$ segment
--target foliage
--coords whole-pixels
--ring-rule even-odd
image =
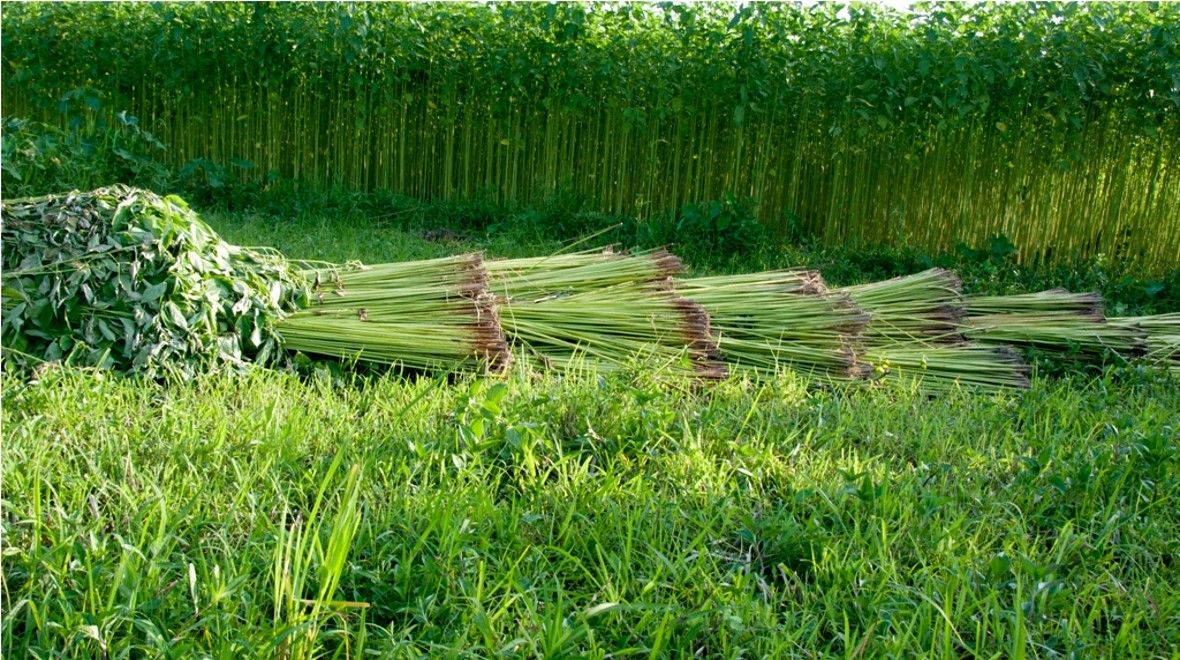
[[[642,656],[869,657],[1167,656],[1179,645],[1180,461],[1176,422],[1180,388],[1157,374],[1120,369],[1059,382],[1038,378],[1021,397],[955,394],[932,400],[908,389],[807,391],[790,376],[760,385],[733,381],[704,394],[654,383],[642,372],[556,378],[513,377],[505,381],[380,378],[334,386],[269,370],[156,385],[57,368],[33,384],[3,376],[4,494],[3,648],[12,656],[283,656],[296,644],[318,657],[496,655],[602,657],[642,648]],[[307,550],[302,591],[295,570],[298,547]]]
[[[758,224],[754,211],[755,204],[752,199],[740,200],[731,194],[722,199],[687,205],[682,209],[675,225],[672,241],[676,244],[691,244],[705,250],[726,254],[741,255],[746,254],[762,241],[765,235],[762,225]]]
[[[549,232],[534,224],[532,211],[480,205],[489,222],[481,229],[465,223],[465,212],[454,202],[429,202],[382,194],[306,194],[281,197],[266,195],[266,205],[251,211],[210,210],[204,214],[217,228],[239,244],[277,246],[283,253],[302,258],[322,258],[336,262],[355,260],[378,263],[447,256],[464,251],[484,251],[489,258],[533,257],[611,241],[637,245],[625,227],[601,233],[619,223],[643,224],[634,218],[604,218],[578,233]],[[962,276],[964,293],[1001,295],[1061,287],[1073,291],[1097,291],[1103,295],[1108,315],[1117,316],[1154,314],[1180,310],[1180,267],[1152,276],[1131,263],[1102,257],[1069,259],[1053,264],[1018,264],[1012,258],[978,260],[957,252],[929,252],[912,245],[885,245],[857,242],[829,246],[812,242],[786,243],[770,235],[743,256],[703,250],[689,241],[675,245],[691,276],[796,268],[820,270],[828,284],[835,287],[878,281],[935,267],[952,270]],[[431,232],[445,228],[454,238],[438,241]]]
[[[75,125],[66,128],[11,116],[4,119],[0,147],[2,154],[2,175],[0,183],[7,198],[55,193],[78,189],[88,190],[118,182],[150,189],[166,189],[173,176],[163,162],[164,145],[153,135],[141,127],[136,117],[120,112],[112,124],[99,123],[87,131]]]
[[[54,120],[70,91],[100,100],[102,109],[128,108],[169,144],[168,163],[250,163],[238,174],[262,187],[277,177],[320,189],[387,190],[422,199],[474,199],[489,195],[502,205],[534,205],[561,189],[585,198],[590,212],[648,218],[731,193],[758,199],[757,215],[770,226],[835,244],[851,240],[912,243],[934,252],[1004,234],[1019,249],[1021,262],[1102,254],[1161,271],[1180,256],[1180,85],[1180,9],[1173,3],[946,3],[918,3],[911,12],[864,4],[402,3],[268,5],[237,3],[28,3],[6,9],[4,37],[5,113]]]
[[[225,242],[176,196],[159,197],[144,190],[115,187],[88,192],[10,201],[3,204],[3,338],[6,360],[26,366],[56,360],[158,376],[168,373],[190,375],[204,368],[241,365],[246,357],[265,364],[276,355],[273,322],[308,296],[304,283],[280,255],[236,247]]]

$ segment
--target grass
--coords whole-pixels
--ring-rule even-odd
[[[952,395],[931,401],[909,390],[809,393],[789,378],[761,387],[733,380],[706,394],[662,387],[637,374],[500,382],[382,379],[346,387],[262,370],[242,380],[215,377],[161,387],[83,373],[51,373],[31,387],[5,381],[4,647],[44,656],[136,653],[260,655],[289,652],[314,623],[320,650],[395,654],[660,655],[924,655],[1169,655],[1180,642],[1180,455],[1174,411],[1180,408],[1180,389],[1151,375],[1036,382],[1025,396]],[[275,608],[276,583],[293,556],[303,565],[302,589]],[[290,539],[311,527],[323,549]]]
[[[157,385],[82,371],[49,370],[31,385],[3,376],[3,648],[14,656],[308,656],[312,655],[605,657],[760,656],[1171,657],[1180,646],[1180,389],[1161,372],[1120,367],[1049,380],[1034,374],[1028,393],[922,395],[912,387],[811,390],[789,375],[762,384],[734,378],[706,390],[679,385],[641,367],[602,374],[414,379],[255,371],[239,378],[217,376]],[[212,225],[238,244],[273,244],[294,257],[380,261],[440,256],[483,247],[494,257],[550,253],[556,243],[509,232],[438,242],[422,238],[417,229],[306,216],[272,227],[247,216],[211,216]],[[689,260],[700,272],[727,266]]]

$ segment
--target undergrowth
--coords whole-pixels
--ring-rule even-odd
[[[1175,418],[1180,388],[1157,374],[1110,370],[1096,378],[1038,379],[1025,395],[979,396],[962,393],[931,400],[912,389],[810,391],[790,377],[763,384],[735,380],[706,391],[688,391],[642,369],[606,376],[429,379],[371,378],[343,384],[260,369],[242,378],[211,377],[159,385],[58,368],[28,384],[4,378],[3,647],[12,655],[361,655],[695,656],[1094,656],[1165,657],[1180,645],[1180,449]]]

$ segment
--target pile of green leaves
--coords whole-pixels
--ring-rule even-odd
[[[55,360],[158,377],[167,374],[186,376],[203,370],[242,365],[247,358],[265,364],[277,355],[278,342],[271,330],[275,321],[308,299],[308,285],[278,252],[237,247],[226,242],[176,196],[161,197],[144,190],[120,186],[4,202],[2,214],[3,256],[3,343],[6,362],[25,368]]]

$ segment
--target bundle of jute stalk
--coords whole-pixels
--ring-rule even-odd
[[[705,381],[725,378],[727,373],[711,334],[708,315],[700,305],[678,295],[669,288],[640,282],[623,284],[566,295],[554,295],[533,299],[508,299],[503,304],[500,317],[506,334],[528,359],[534,359],[546,368],[568,368],[582,364],[592,364],[600,369],[611,370],[625,365],[640,364],[667,374],[694,376]]]
[[[492,260],[487,262],[491,291],[505,300],[535,300],[553,296],[590,291],[614,285],[630,283],[661,282],[680,273],[683,269],[680,259],[663,249],[630,253],[618,253],[609,248],[568,254],[531,258]]]
[[[749,274],[693,278],[674,281],[677,292],[701,304],[709,314],[718,346],[729,369],[762,376],[773,375],[788,369],[813,379],[835,381],[863,378],[870,372],[868,366],[859,359],[860,336],[869,317],[844,294],[829,294],[818,272],[803,270],[785,270]]]
[[[964,315],[961,297],[961,281],[955,273],[939,268],[933,268],[919,273],[866,284],[845,287],[837,290],[848,295],[861,308],[871,315],[864,334],[867,343],[876,345],[913,341],[954,343],[960,340],[959,325]]]
[[[305,273],[314,282],[309,306],[277,322],[275,328],[287,349],[313,354],[419,369],[442,369],[469,368],[481,364],[495,372],[508,366],[511,356],[500,325],[495,298],[487,289],[488,277],[481,254],[467,254],[431,260],[364,266],[360,264],[322,268]]]
[[[920,342],[904,342],[885,346],[872,347],[866,350],[865,359],[873,365],[874,377],[882,381],[900,383],[916,383],[921,389],[932,392],[944,392],[959,387],[983,391],[996,391],[1013,388],[1023,389],[1029,387],[1029,367],[1013,349],[1002,346],[987,346],[969,343],[924,345]]]
[[[1147,349],[1147,334],[1135,325],[1106,323],[1103,301],[1098,293],[1072,293],[1062,289],[1053,289],[1031,294],[968,297],[965,302],[968,314],[963,325],[963,334],[972,340],[987,344],[1025,346],[1061,352],[1073,352],[1080,356],[1093,358],[1111,354],[1123,359],[1143,355]]]
[[[1146,352],[1141,358],[1147,363],[1167,369],[1173,373],[1180,374],[1180,312],[1156,315],[1133,317],[1117,317],[1107,319],[1109,324],[1137,329],[1146,334]]]
[[[1006,348],[966,343],[960,329],[965,313],[961,293],[961,281],[953,272],[935,268],[912,275],[840,289],[871,314],[864,335],[864,360],[872,365],[873,379],[889,382],[914,382],[924,390],[938,393],[957,387],[985,390],[1028,387],[1028,367],[1016,353]]]

